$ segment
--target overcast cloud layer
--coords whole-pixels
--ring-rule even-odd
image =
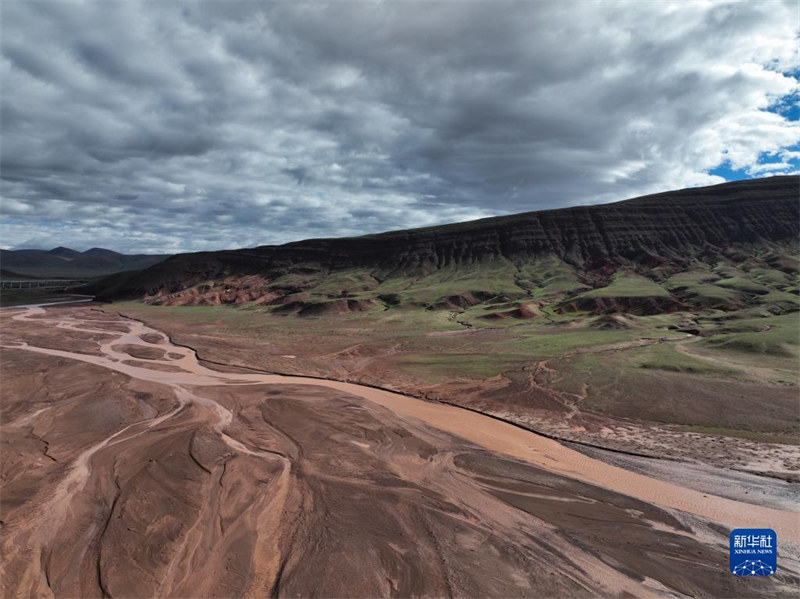
[[[2,207],[0,245],[7,247],[101,246],[128,252],[173,252],[264,245],[311,237],[350,235],[578,204],[614,201],[651,192],[724,181],[720,175],[758,176],[798,171],[798,6],[796,2],[441,2],[437,3],[345,2],[322,4],[219,2],[54,2],[9,0],[2,3]]]

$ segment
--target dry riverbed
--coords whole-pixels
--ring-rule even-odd
[[[172,344],[166,335],[138,321],[108,314],[87,305],[7,309],[1,311],[2,337],[2,596],[369,596],[456,595],[479,596],[759,596],[792,595],[798,584],[798,515],[783,501],[745,503],[715,489],[652,476],[628,464],[612,465],[515,426],[476,413],[357,384],[200,365],[193,350]],[[781,540],[780,573],[767,580],[737,579],[727,573],[727,533],[732,527],[774,527]]]

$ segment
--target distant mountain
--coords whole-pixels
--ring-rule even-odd
[[[49,255],[58,257],[67,260],[73,260],[80,257],[81,253],[75,250],[61,246],[53,249],[46,252]]]
[[[102,298],[141,297],[152,303],[184,304],[255,303],[277,312],[307,315],[412,306],[462,308],[486,303],[488,316],[524,317],[546,304],[562,311],[657,313],[690,306],[727,309],[749,304],[761,297],[780,304],[776,309],[792,309],[798,294],[797,262],[800,227],[800,176],[757,179],[657,194],[610,204],[534,212],[435,227],[339,239],[319,239],[249,249],[176,255],[138,273],[118,274],[99,283],[94,289]],[[683,279],[672,277],[678,273],[687,273]]]
[[[36,279],[37,277],[23,275],[19,273],[14,272],[3,269],[0,269],[0,280],[7,281],[14,281],[21,280]]]
[[[132,270],[140,270],[151,266],[165,259],[169,255],[128,255],[101,248],[93,248],[82,253],[66,247],[58,247],[51,250],[0,250],[0,262],[3,272],[11,271],[15,277],[90,278]]]
[[[83,255],[87,256],[91,256],[99,258],[112,259],[117,259],[121,254],[107,249],[95,247],[84,252]]]

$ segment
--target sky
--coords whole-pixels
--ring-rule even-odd
[[[305,238],[355,235],[535,210],[615,201],[655,192],[800,171],[800,1],[484,1],[186,2],[3,0],[0,10],[0,246],[4,248],[104,247],[124,252],[171,253],[277,244]]]

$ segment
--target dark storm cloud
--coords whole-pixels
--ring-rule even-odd
[[[796,168],[797,124],[766,108],[798,90],[796,78],[783,74],[798,68],[792,3],[426,2],[249,3],[237,2],[6,2],[2,10],[2,245],[106,245],[120,250],[175,251],[276,243],[311,236],[355,234],[573,204],[614,200],[658,190],[718,182],[708,171],[723,162],[756,175]],[[764,166],[767,157],[783,167]]]

